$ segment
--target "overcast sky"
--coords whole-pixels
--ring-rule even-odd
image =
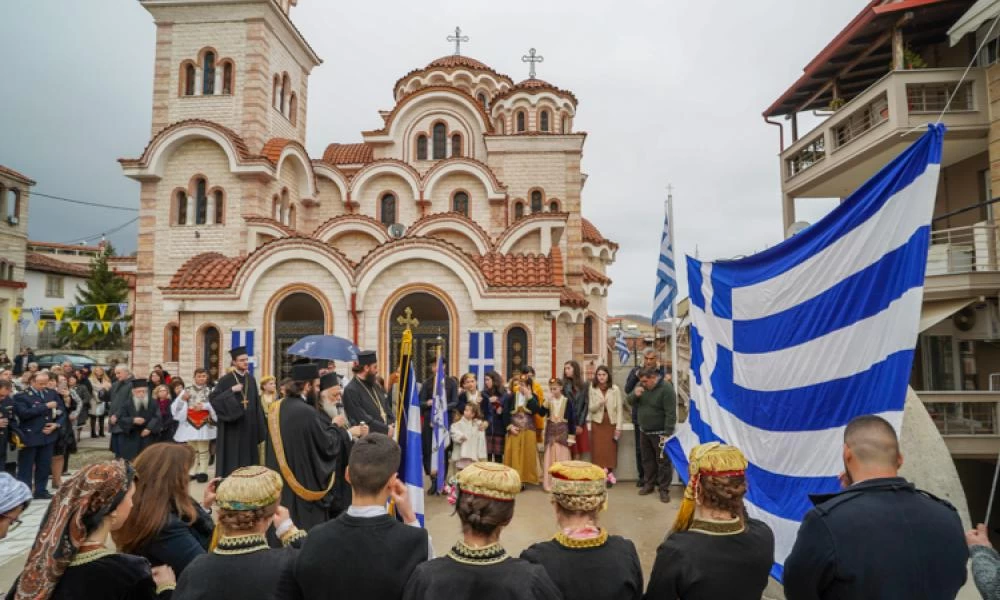
[[[381,126],[377,110],[392,108],[392,84],[403,74],[453,50],[445,39],[457,24],[472,38],[462,51],[519,81],[528,75],[521,58],[531,46],[545,57],[537,76],[575,93],[580,102],[575,128],[588,132],[583,165],[588,176],[582,213],[622,247],[609,273],[615,282],[610,297],[611,312],[650,313],[666,186],[671,182],[675,191],[676,254],[695,254],[704,259],[734,257],[760,250],[782,239],[777,130],[763,121],[760,113],[800,75],[803,67],[866,4],[865,0],[817,0],[736,2],[720,0],[652,0],[617,2],[539,0],[407,2],[335,2],[328,0],[300,0],[292,19],[325,62],[310,75],[307,150],[317,158],[329,142],[361,142],[360,131]],[[138,205],[138,184],[122,176],[116,158],[138,156],[150,137],[151,95],[155,32],[151,17],[136,0],[36,0],[0,2],[2,81],[0,88],[0,162],[36,179],[36,192],[134,208]],[[81,207],[35,196],[28,227],[32,239],[70,243],[114,228],[134,218],[134,213]],[[833,206],[832,201],[802,201],[798,208],[800,219],[815,221]],[[136,249],[135,224],[109,236],[121,253]]]

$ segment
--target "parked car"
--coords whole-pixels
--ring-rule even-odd
[[[73,364],[74,368],[91,367],[98,363],[95,359],[84,354],[65,352],[56,353],[40,355],[36,355],[36,361],[41,369],[46,369],[54,366],[59,365],[68,360]]]

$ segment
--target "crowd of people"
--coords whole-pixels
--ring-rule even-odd
[[[157,367],[141,380],[119,364],[110,375],[65,366],[40,371],[27,362],[15,388],[11,374],[0,373],[0,427],[18,450],[17,478],[0,473],[0,540],[35,499],[49,499],[49,478],[54,492],[24,569],[6,596],[11,599],[128,598],[218,599],[233,598],[459,598],[760,599],[774,565],[776,538],[767,524],[752,517],[746,509],[748,461],[738,448],[714,442],[696,447],[690,452],[688,482],[674,523],[658,551],[647,583],[634,543],[602,527],[618,457],[605,446],[620,439],[627,411],[633,411],[642,471],[639,493],[669,501],[670,463],[663,457],[663,443],[676,426],[677,406],[672,385],[651,351],[621,392],[603,366],[584,384],[578,363],[567,362],[562,377],[541,386],[530,367],[509,382],[490,372],[483,390],[469,374],[444,387],[452,417],[449,485],[462,533],[446,555],[437,557],[400,476],[401,449],[395,438],[399,393],[380,379],[375,352],[361,352],[346,386],[332,364],[296,363],[288,380],[254,379],[244,348],[232,351],[232,368],[213,385],[200,368],[187,384]],[[966,564],[971,552],[974,579],[987,599],[1000,593],[1000,560],[982,526],[965,533],[955,508],[897,476],[902,460],[895,430],[879,416],[855,418],[845,429],[843,492],[814,499],[783,568],[787,598],[954,598],[966,579]],[[552,495],[554,534],[513,557],[505,550],[501,534],[514,521],[517,495],[534,483]],[[100,437],[105,417],[117,459],[83,467],[67,480],[53,458],[90,421],[92,437]],[[433,401],[435,373],[419,390],[426,429]],[[191,497],[191,480],[207,483],[200,499]],[[432,476],[436,462],[425,452],[424,468]]]

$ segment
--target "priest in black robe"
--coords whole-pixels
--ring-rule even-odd
[[[154,442],[161,429],[160,415],[157,401],[148,397],[148,386],[146,380],[133,379],[131,383],[131,400],[125,402],[120,406],[117,416],[117,422],[122,428],[122,437],[120,443],[120,449],[121,457],[130,461],[134,461],[141,451]]]
[[[259,389],[254,376],[248,372],[248,355],[245,347],[238,347],[231,351],[233,370],[221,377],[208,398],[219,420],[216,450],[216,477],[226,477],[237,468],[262,464],[262,447],[266,434],[265,420],[259,397]]]
[[[319,378],[316,364],[295,364],[293,368],[293,382],[286,387],[288,396],[274,403],[268,414],[269,442],[267,446],[267,465],[280,473],[284,483],[281,496],[282,505],[289,509],[293,521],[305,530],[327,521],[332,513],[345,507],[337,507],[336,478],[350,450],[352,434],[339,426],[328,416],[309,404],[307,399],[316,397],[315,381]],[[356,430],[359,436],[362,430],[359,426]]]
[[[394,430],[395,418],[390,401],[384,389],[377,383],[378,365],[375,351],[360,351],[354,370],[355,376],[344,389],[343,402],[347,419],[351,426],[366,424],[372,432],[385,434],[394,438]]]

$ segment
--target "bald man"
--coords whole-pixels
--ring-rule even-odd
[[[953,599],[966,580],[967,551],[961,519],[952,505],[916,488],[897,474],[903,462],[896,433],[891,424],[881,417],[868,415],[855,418],[845,427],[843,453],[845,471],[840,477],[844,488],[840,493],[811,497],[815,506],[805,515],[793,548],[784,565],[784,585],[787,600],[849,599],[856,600]]]

